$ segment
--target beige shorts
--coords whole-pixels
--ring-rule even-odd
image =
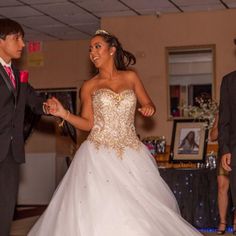
[[[221,175],[228,176],[229,176],[229,172],[227,171],[222,167],[221,160],[222,159],[218,158],[217,165],[217,176]]]

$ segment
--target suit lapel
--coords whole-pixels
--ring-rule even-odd
[[[14,97],[14,101],[16,105],[17,99],[17,93],[15,88],[14,90],[14,88],[10,80],[10,79],[1,63],[0,64],[0,74],[2,77],[9,90],[13,95]]]
[[[17,102],[18,100],[19,95],[20,87],[21,83],[20,85],[19,71],[18,69],[13,66],[15,65],[12,65],[13,72],[15,77],[16,84],[16,88],[14,89],[13,89],[15,93],[16,99]]]

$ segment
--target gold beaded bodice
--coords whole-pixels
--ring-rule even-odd
[[[134,91],[128,89],[123,91],[119,93],[116,93],[109,89],[104,88],[98,90],[94,92],[92,97],[94,117],[94,125],[88,137],[88,140],[94,143],[97,148],[98,148],[102,145],[108,148],[114,149],[117,153],[121,157],[126,146],[131,148],[138,149],[140,145],[140,142],[136,134],[134,123],[134,117],[136,106],[136,97]]]

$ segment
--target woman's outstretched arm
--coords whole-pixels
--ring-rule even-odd
[[[81,114],[79,115],[75,115],[71,113],[63,107],[63,105],[54,97],[47,103],[49,112],[51,115],[59,117],[73,125],[76,128],[85,131],[89,131],[92,129],[93,125],[93,114],[92,103],[91,90],[88,82],[85,82],[81,89],[80,100],[81,98]]]

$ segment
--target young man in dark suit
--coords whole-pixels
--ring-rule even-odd
[[[0,236],[9,236],[11,223],[12,221],[17,197],[19,180],[19,165],[25,161],[23,133],[24,115],[25,107],[28,106],[37,114],[43,114],[43,105],[44,99],[37,95],[33,88],[27,83],[27,77],[20,74],[19,70],[16,69],[12,63],[12,59],[19,59],[25,46],[23,38],[24,36],[24,32],[21,26],[16,22],[12,20],[2,18],[4,19],[0,19]]]
[[[218,127],[219,137],[218,141],[219,143],[219,151],[220,151],[222,167],[227,171],[229,171],[230,184],[230,188],[233,202],[234,212],[236,205],[236,94],[236,71],[234,71],[224,76],[221,85],[220,96],[219,119]],[[233,228],[233,235],[236,235],[236,217],[234,217]]]

